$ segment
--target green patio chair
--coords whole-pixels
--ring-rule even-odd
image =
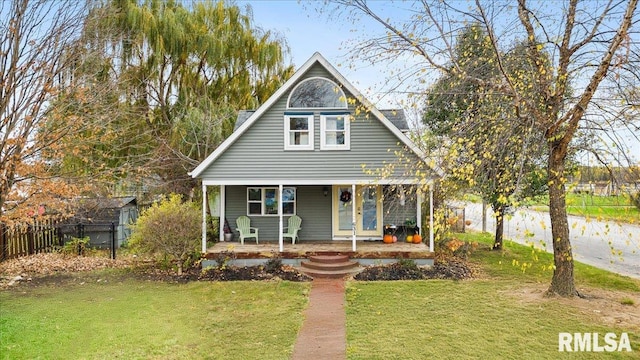
[[[298,235],[298,231],[301,230],[301,224],[302,220],[299,216],[295,215],[292,215],[288,220],[288,227],[285,228],[285,233],[283,233],[283,238],[291,238],[292,242],[294,245],[297,238],[299,241]]]
[[[250,225],[250,219],[246,216],[241,216],[236,219],[237,229],[240,235],[240,240],[241,244],[244,244],[244,238],[256,238],[256,244],[258,244],[258,228],[252,227]]]

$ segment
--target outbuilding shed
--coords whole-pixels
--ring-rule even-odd
[[[70,236],[90,237],[90,246],[95,247],[110,247],[113,235],[115,235],[116,247],[122,246],[127,240],[132,232],[129,225],[135,222],[138,216],[138,209],[136,197],[115,197],[113,198],[88,198],[80,199],[77,204],[77,208],[73,220],[74,229],[69,230],[74,233]]]

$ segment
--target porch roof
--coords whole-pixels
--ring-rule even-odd
[[[222,179],[218,180],[214,179],[203,179],[202,184],[206,186],[232,185],[251,186],[267,186],[288,185],[348,185],[352,184],[359,185],[427,185],[433,184],[434,178],[424,178],[420,179],[414,178],[397,178],[386,179],[382,178],[368,181],[361,179],[318,179],[314,180],[289,178],[275,179],[240,179],[234,180]]]

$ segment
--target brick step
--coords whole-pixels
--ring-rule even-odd
[[[302,261],[299,270],[312,278],[343,278],[357,273],[362,270],[358,262],[349,259],[348,255],[314,255],[309,257],[309,261]]]
[[[302,261],[300,265],[304,268],[319,270],[335,270],[333,271],[342,270],[347,270],[352,269],[359,266],[357,262],[349,260],[343,262],[327,263],[318,262],[312,261]]]
[[[347,255],[313,255],[309,257],[310,262],[321,263],[340,263],[349,261],[349,256]]]
[[[356,274],[362,270],[362,268],[358,267],[348,270],[322,270],[308,269],[300,268],[299,270],[314,279],[319,278],[344,278]]]

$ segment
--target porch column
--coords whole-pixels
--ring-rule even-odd
[[[225,214],[226,206],[226,186],[224,185],[220,185],[219,194],[220,204],[219,215],[220,213],[219,228],[219,241],[222,242],[224,241],[224,229],[226,218],[226,212]]]
[[[429,205],[430,211],[429,209],[430,215],[430,221],[429,242],[429,247],[431,252],[435,251],[434,250],[434,211],[433,207],[434,203],[433,198],[433,181],[432,181],[429,187],[429,201],[430,207]]]
[[[352,190],[351,188],[352,198],[351,196],[352,202],[352,251],[356,252],[356,223],[357,219],[356,215],[357,207],[356,201],[358,197],[356,195],[356,185],[352,183]]]
[[[279,202],[278,206],[279,218],[279,252],[283,252],[284,250],[283,229],[283,204],[282,200],[283,196],[283,184],[279,184],[279,192],[278,196]]]
[[[207,249],[206,247],[207,239],[206,229],[207,225],[207,187],[203,182],[202,189],[202,200],[203,198],[202,207],[202,242],[201,247],[202,253],[206,253]]]
[[[422,211],[421,207],[423,199],[422,192],[421,188],[417,185],[415,185],[416,201],[416,226],[420,229],[422,229]]]

